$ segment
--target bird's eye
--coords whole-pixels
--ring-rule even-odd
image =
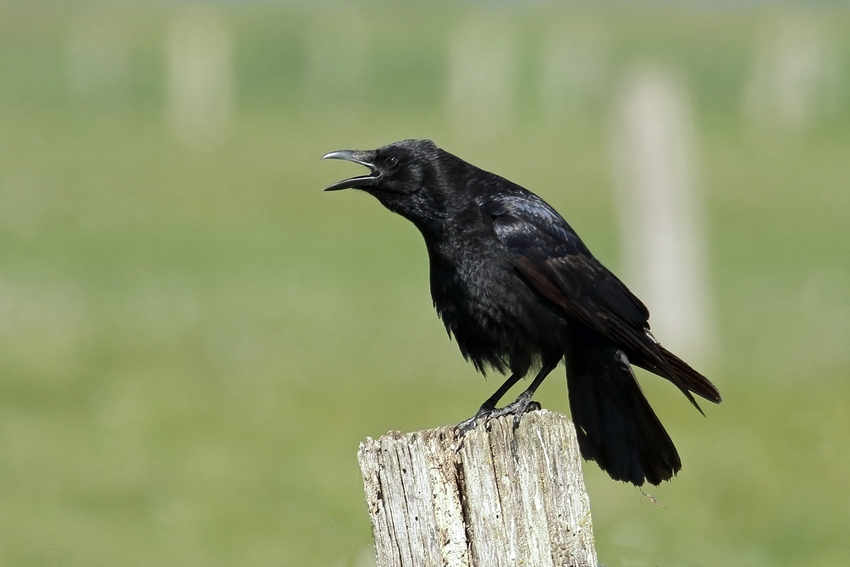
[[[399,161],[397,157],[394,156],[390,156],[385,159],[385,165],[390,168],[393,168],[397,166]]]

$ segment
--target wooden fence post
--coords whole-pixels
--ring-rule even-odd
[[[560,567],[597,566],[589,503],[582,478],[579,452],[572,423],[562,414],[541,410],[525,414],[515,431],[511,415],[480,425],[462,439],[455,439],[453,425],[406,434],[391,432],[376,440],[366,438],[358,453],[375,541],[378,567]]]

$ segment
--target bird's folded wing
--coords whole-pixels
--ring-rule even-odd
[[[544,297],[559,305],[573,317],[604,336],[619,339],[627,344],[637,342],[645,347],[656,343],[649,334],[649,312],[640,300],[630,292],[624,284],[595,259],[566,221],[545,203],[531,195],[524,197],[503,198],[487,204],[485,209],[492,218],[494,233],[501,243],[514,255],[516,268]]]
[[[648,349],[654,350],[657,344],[648,332],[649,327],[639,308],[644,305],[632,303],[629,296],[634,297],[612,274],[596,274],[580,269],[580,265],[589,263],[585,257],[573,256],[541,260],[525,255],[517,255],[515,266],[522,276],[539,292],[562,308],[569,315],[601,335],[630,350],[638,352]]]
[[[524,197],[504,199],[485,208],[491,216],[494,232],[499,240],[514,256],[514,266],[525,280],[542,295],[563,309],[566,314],[642,361],[648,361],[651,370],[672,381],[698,410],[702,411],[689,391],[693,391],[713,401],[720,401],[716,389],[703,377],[688,367],[684,370],[675,368],[667,358],[668,352],[657,342],[649,331],[649,312],[640,300],[615,276],[596,260],[567,223],[556,212],[541,201]]]

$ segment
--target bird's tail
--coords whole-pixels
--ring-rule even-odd
[[[681,461],[675,446],[645,397],[632,370],[628,359],[623,351],[609,344],[596,343],[573,346],[567,354],[567,379],[571,411],[582,456],[587,460],[593,460],[614,479],[629,482],[641,487],[645,480],[654,485],[669,479],[681,469]]]
[[[636,353],[630,362],[662,377],[676,385],[698,411],[703,412],[699,405],[691,394],[693,392],[701,397],[714,403],[720,403],[722,399],[718,389],[710,380],[694,369],[684,361],[658,343],[654,343],[655,350],[650,353]]]
[[[657,373],[678,385],[714,403],[720,403],[722,399],[718,389],[710,380],[694,369],[684,361],[660,345],[659,346],[666,364],[673,372],[668,371],[662,366]]]

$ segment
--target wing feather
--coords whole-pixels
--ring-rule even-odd
[[[481,205],[492,220],[494,233],[499,240],[515,257],[515,267],[530,285],[546,298],[562,308],[566,314],[600,335],[612,341],[641,362],[635,362],[673,382],[700,411],[691,391],[714,402],[720,402],[719,394],[712,383],[661,346],[649,331],[649,311],[637,297],[593,256],[577,235],[561,216],[538,197],[530,193],[495,199]]]

